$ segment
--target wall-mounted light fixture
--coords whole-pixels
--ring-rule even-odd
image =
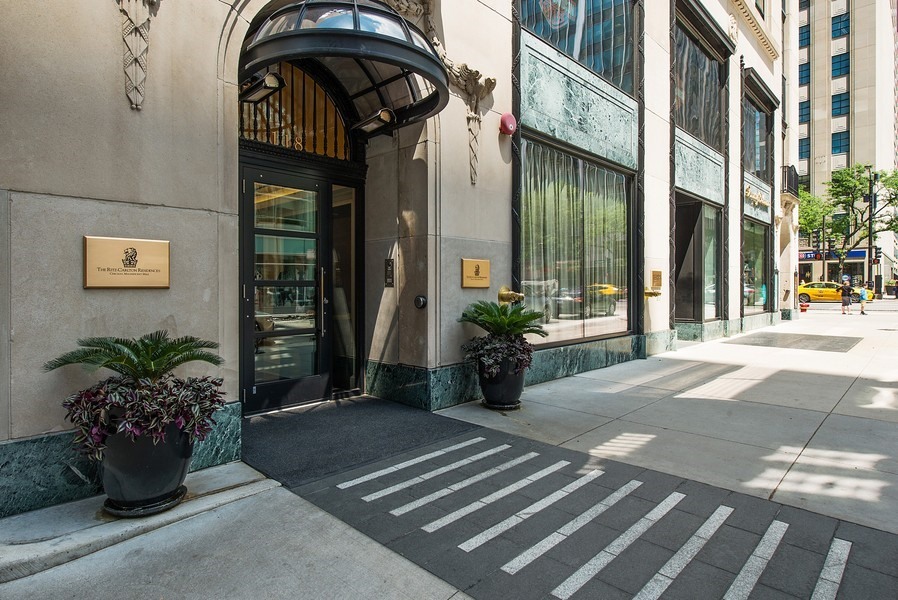
[[[240,102],[251,103],[255,104],[264,100],[284,87],[286,84],[283,78],[278,73],[266,73],[264,76],[257,79],[240,92],[239,98]]]
[[[371,134],[384,127],[393,123],[395,116],[391,110],[386,108],[381,108],[371,116],[354,125],[353,129],[362,131],[367,134]]]

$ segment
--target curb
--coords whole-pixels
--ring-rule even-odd
[[[191,499],[166,512],[135,520],[119,519],[65,534],[61,536],[32,543],[0,545],[0,584],[29,576],[87,555],[143,534],[189,518],[199,514],[250,496],[265,492],[281,486],[279,482],[267,479],[233,487]]]

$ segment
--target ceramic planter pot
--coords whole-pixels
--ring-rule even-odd
[[[497,410],[512,410],[520,408],[520,398],[524,389],[525,371],[515,373],[515,364],[508,360],[503,360],[498,374],[491,377],[485,375],[483,366],[479,362],[478,371],[479,384],[484,398],[483,405],[489,408]]]
[[[139,436],[133,440],[119,432],[107,438],[101,469],[103,487],[108,497],[103,509],[116,516],[135,517],[150,515],[170,509],[180,503],[187,491],[183,484],[189,468],[193,447],[188,435],[173,424],[166,426],[165,439],[154,445],[151,436]]]

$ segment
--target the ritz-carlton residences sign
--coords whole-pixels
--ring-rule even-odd
[[[84,288],[170,288],[170,242],[166,240],[155,240],[90,236],[84,236]]]

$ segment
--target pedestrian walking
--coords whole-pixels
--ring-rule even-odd
[[[860,315],[864,315],[868,314],[865,311],[866,303],[869,297],[867,287],[862,287],[859,292],[860,310]]]
[[[842,314],[851,314],[851,295],[853,291],[849,281],[845,280],[842,284],[840,291],[841,297],[842,310]]]

